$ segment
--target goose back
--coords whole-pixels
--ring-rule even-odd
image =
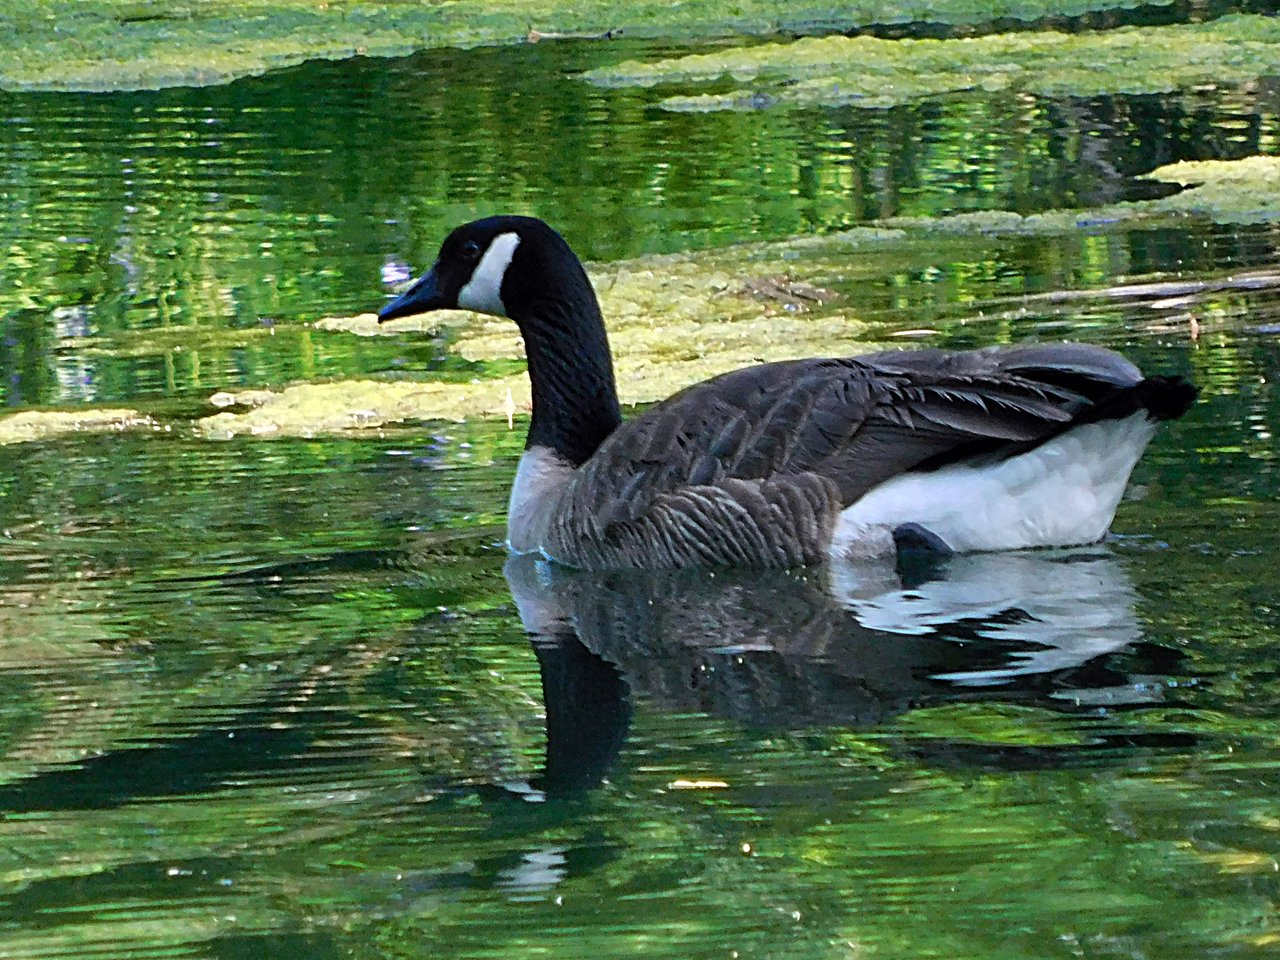
[[[543,551],[557,560],[579,567],[722,565],[799,566],[825,559],[840,512],[881,484],[903,474],[981,458],[998,458],[1029,449],[1090,416],[1133,414],[1141,400],[1134,393],[1144,381],[1138,368],[1110,351],[1090,346],[1036,346],[956,352],[931,350],[771,363],[736,371],[686,389],[616,429],[587,462],[570,474],[559,496],[547,507],[541,537]]]

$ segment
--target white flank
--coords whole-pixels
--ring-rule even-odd
[[[508,511],[508,546],[514,553],[528,553],[540,550],[548,521],[561,493],[574,471],[573,466],[551,448],[544,446],[531,446],[521,457],[511,490]]]
[[[520,242],[519,234],[508,232],[497,235],[492,241],[477,265],[469,281],[458,293],[457,303],[460,308],[504,317],[508,315],[500,296],[502,280]]]
[[[1023,454],[986,465],[957,464],[929,472],[903,474],[874,488],[840,514],[830,549],[832,557],[870,556],[893,550],[892,530],[905,523],[917,523],[943,540],[949,548],[957,552],[999,550],[1096,542],[1106,534],[1133,468],[1157,429],[1143,411],[1127,418],[1081,425]]]

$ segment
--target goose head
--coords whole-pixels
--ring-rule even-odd
[[[379,310],[379,321],[442,309],[463,309],[512,319],[524,329],[556,302],[564,302],[575,312],[599,319],[598,304],[583,267],[562,236],[538,218],[507,215],[476,220],[455,228],[442,243],[434,265],[405,292]]]
[[[443,242],[433,266],[403,294],[379,311],[380,321],[441,309],[464,309],[511,319],[517,324],[524,340],[532,388],[533,414],[527,441],[528,447],[546,447],[574,467],[584,462],[621,421],[611,357],[599,304],[584,268],[563,237],[544,222],[532,217],[505,215],[473,221],[454,229]]]

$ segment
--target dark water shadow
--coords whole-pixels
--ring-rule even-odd
[[[602,782],[623,746],[634,701],[666,711],[703,713],[762,730],[820,727],[868,728],[911,709],[948,703],[988,701],[1035,706],[1065,713],[1122,709],[1169,702],[1165,677],[1180,670],[1179,653],[1143,640],[1135,590],[1116,556],[1103,547],[1080,550],[956,556],[918,563],[818,569],[799,573],[677,571],[592,574],[568,571],[530,557],[511,558],[504,571],[540,662],[547,715],[547,762],[539,790],[564,795]],[[934,761],[1012,768],[1071,762],[1078,755],[1117,744],[1102,736],[1086,743],[1032,748],[932,743],[928,748]],[[1132,746],[1186,746],[1139,741]]]

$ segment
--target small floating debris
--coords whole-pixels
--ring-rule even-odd
[[[508,385],[503,402],[502,412],[506,415],[508,430],[514,429],[514,416],[517,409],[512,390]]]
[[[381,268],[381,279],[383,284],[389,286],[395,286],[406,283],[412,279],[413,275],[411,269],[405,261],[395,257],[387,257],[384,261]]]
[[[1186,281],[1178,280],[1123,284],[1094,289],[1055,291],[1027,296],[1025,300],[1056,302],[1083,299],[1143,299],[1154,298],[1149,307],[1156,308],[1183,306],[1193,295],[1230,290],[1252,291],[1280,287],[1280,271],[1259,271],[1206,280]]]
[[[667,788],[675,790],[695,790],[718,789],[725,789],[729,787],[728,783],[720,780],[706,779],[699,779],[693,780],[679,779],[669,783]]]
[[[813,306],[828,303],[837,299],[839,295],[833,291],[783,275],[766,277],[744,281],[742,288],[743,292],[758,300],[776,303],[799,310],[807,309]]]

